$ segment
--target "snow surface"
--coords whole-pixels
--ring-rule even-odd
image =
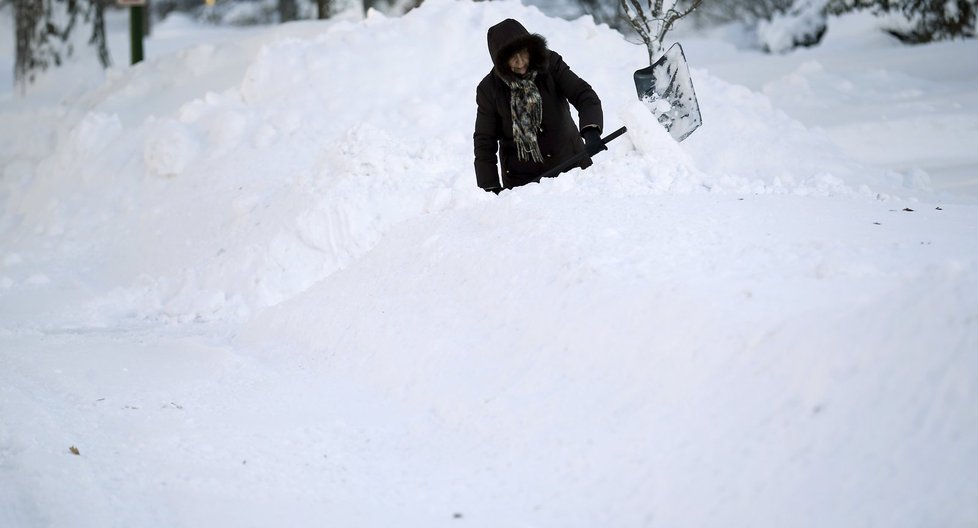
[[[645,50],[587,19],[560,20],[518,3],[429,0],[403,17],[292,23],[265,29],[221,30],[170,17],[147,42],[147,62],[94,77],[77,65],[44,77],[26,96],[0,95],[0,526],[855,526],[960,527],[978,525],[978,136],[978,40],[908,47],[872,31],[874,21],[860,16],[832,20],[823,46],[775,56],[762,55],[716,35],[683,36],[705,125],[678,145],[635,97],[630,73],[648,64]],[[602,96],[607,130],[629,127],[592,168],[494,196],[475,188],[471,149],[475,86],[490,67],[484,30],[507,16],[542,34]],[[125,61],[124,20],[113,19],[116,63]]]

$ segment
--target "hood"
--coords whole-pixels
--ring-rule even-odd
[[[547,65],[547,46],[546,39],[540,35],[529,33],[523,25],[514,19],[507,19],[489,28],[487,33],[488,49],[493,62],[493,69],[496,75],[504,79],[512,79],[516,76],[509,68],[507,63],[512,54],[525,47],[530,52],[529,69],[540,71],[545,69]]]

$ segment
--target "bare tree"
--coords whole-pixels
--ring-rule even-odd
[[[638,34],[648,49],[650,65],[664,52],[663,41],[665,36],[677,21],[688,15],[700,5],[703,0],[620,0],[620,5],[631,25]]]

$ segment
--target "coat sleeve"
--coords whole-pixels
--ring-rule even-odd
[[[596,126],[599,130],[603,130],[603,112],[601,102],[598,96],[591,86],[572,71],[558,53],[551,51],[550,62],[550,71],[558,89],[577,110],[579,117],[578,121],[581,130],[591,126]]]
[[[497,156],[499,137],[500,117],[495,108],[489,86],[484,82],[478,86],[476,95],[477,111],[473,137],[474,149],[474,163],[477,185],[483,189],[502,188],[499,176]]]

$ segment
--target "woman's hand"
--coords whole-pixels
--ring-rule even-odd
[[[606,145],[602,142],[599,129],[592,126],[585,129],[580,133],[585,142],[585,148],[589,156],[593,156],[602,151],[608,149]]]

